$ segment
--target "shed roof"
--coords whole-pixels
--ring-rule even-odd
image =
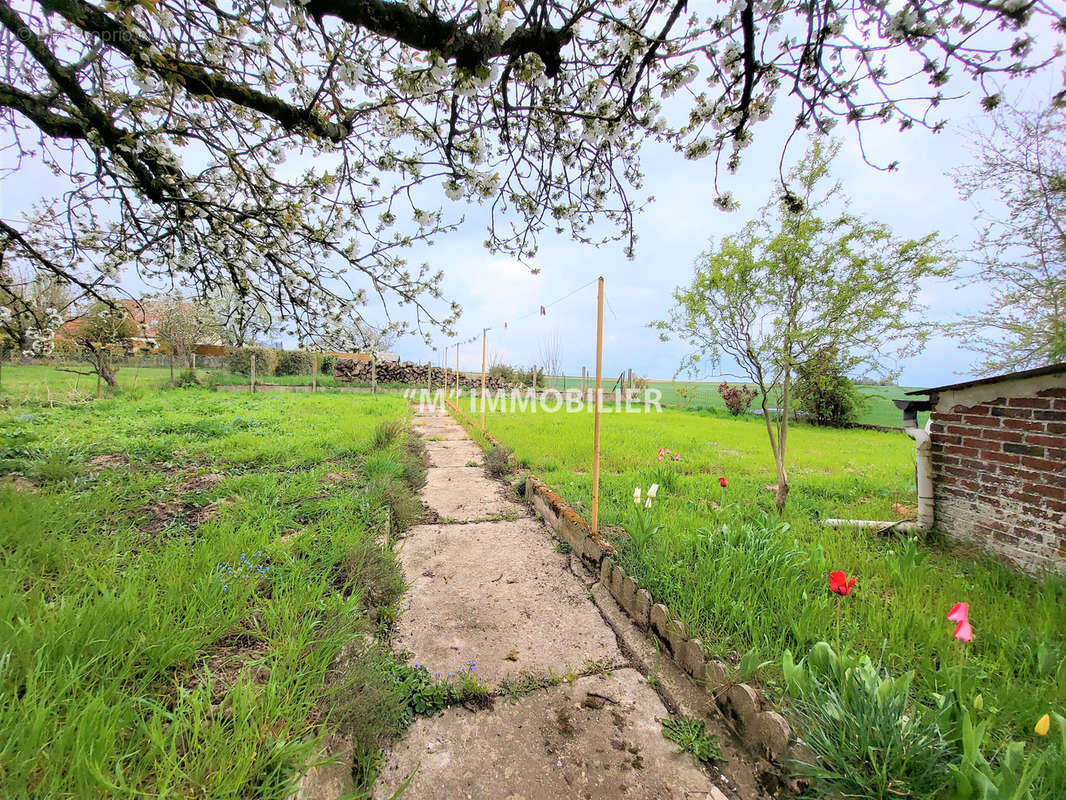
[[[1033,369],[1004,374],[966,381],[958,383],[906,392],[907,396],[930,395],[946,391],[957,390],[982,385],[1017,379],[1021,379],[1066,373],[1066,362],[1063,362]]]

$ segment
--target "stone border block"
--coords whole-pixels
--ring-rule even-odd
[[[667,627],[667,642],[671,652],[675,659],[680,662],[680,655],[684,646],[688,639],[688,632],[684,623],[680,620],[673,617]]]
[[[670,613],[667,607],[660,603],[654,603],[650,609],[650,624],[654,633],[664,640],[667,639],[668,633],[667,629],[671,618]]]
[[[732,685],[724,694],[718,698],[718,705],[727,716],[733,720],[746,734],[750,733],[752,725],[761,708],[757,692],[749,685],[741,683]]]
[[[652,599],[650,593],[645,589],[641,588],[637,590],[634,600],[634,606],[631,615],[638,626],[642,631],[647,631],[649,627],[650,608],[652,604]]]
[[[603,586],[609,588],[610,578],[614,565],[614,561],[609,557],[605,557],[601,562],[599,573],[599,579]]]
[[[763,711],[755,717],[752,733],[752,737],[767,757],[773,761],[779,761],[783,755],[787,753],[791,736],[791,728],[783,716],[774,711]]]
[[[691,676],[698,679],[703,676],[705,665],[705,657],[702,642],[699,638],[690,638],[680,647],[680,662],[683,669]]]
[[[715,660],[705,662],[702,678],[705,690],[709,692],[715,692],[727,683],[728,672],[725,663]]]

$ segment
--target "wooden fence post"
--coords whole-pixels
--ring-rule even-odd
[[[487,328],[483,328],[483,345],[481,383],[481,429],[483,433],[485,429],[486,385],[486,354]]]
[[[598,302],[596,360],[595,408],[594,429],[593,476],[592,513],[591,527],[593,534],[598,534],[599,512],[600,439],[601,424],[602,384],[602,352],[603,330],[604,280],[601,275],[598,282]]]
[[[456,403],[458,406],[459,400],[459,371],[460,367],[459,354],[459,345],[457,342],[456,347],[456,356],[455,354],[456,362],[455,387],[456,387]]]
[[[312,353],[312,392],[316,392],[317,390],[318,361],[318,353]]]
[[[256,374],[256,358],[255,354],[250,354],[250,391],[255,394]]]

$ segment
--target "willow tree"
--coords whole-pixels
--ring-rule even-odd
[[[760,213],[740,231],[700,254],[691,284],[676,288],[671,318],[651,323],[665,339],[678,338],[692,348],[683,366],[694,373],[734,365],[757,389],[777,476],[776,507],[782,512],[789,494],[787,447],[797,373],[819,362],[826,352],[836,352],[838,370],[886,371],[900,358],[918,351],[934,327],[920,317],[919,290],[922,279],[951,275],[953,264],[942,254],[935,233],[919,239],[897,239],[886,225],[852,214],[839,184],[831,179],[830,164],[840,144],[817,139]]]
[[[797,128],[824,131],[841,120],[860,133],[866,124],[940,128],[949,77],[960,72],[980,81],[1029,73],[1045,64],[1058,35],[1037,43],[1027,30],[1066,29],[1062,12],[1045,0],[911,0],[891,6],[880,0],[725,0],[689,10],[687,0],[140,0],[0,0],[0,43],[6,67],[0,79],[0,107],[8,164],[36,158],[70,183],[57,198],[20,185],[18,196],[39,200],[23,220],[0,219],[0,253],[62,278],[89,296],[103,299],[127,268],[155,287],[211,298],[226,290],[262,303],[295,334],[309,338],[347,320],[371,299],[410,306],[415,323],[448,326],[459,309],[441,297],[440,271],[406,263],[405,249],[452,229],[458,218],[437,197],[487,204],[489,247],[529,260],[544,229],[568,232],[582,243],[620,237],[631,248],[633,214],[642,205],[640,151],[646,140],[664,141],[689,158],[709,157],[730,171],[778,102]],[[724,186],[717,201],[728,208],[733,202]]]

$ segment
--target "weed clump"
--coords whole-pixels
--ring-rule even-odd
[[[490,474],[497,478],[502,478],[512,473],[514,469],[514,461],[513,456],[510,451],[505,448],[495,444],[491,449],[487,451],[485,458],[485,465]]]

